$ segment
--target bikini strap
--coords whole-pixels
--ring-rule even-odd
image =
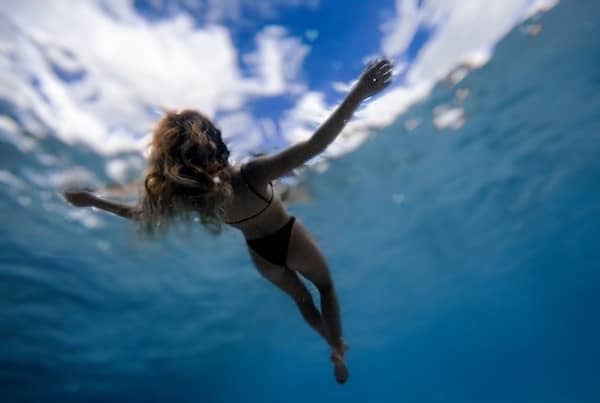
[[[244,174],[244,169],[243,171],[244,164],[240,168],[241,176],[243,180],[252,192],[267,203],[261,210],[254,214],[248,217],[244,218],[240,220],[229,222],[225,222],[228,224],[238,224],[246,221],[256,217],[263,213],[270,205],[273,199],[274,194],[273,186],[271,180],[269,183],[271,186],[271,196],[268,200],[264,197],[258,192],[252,186],[246,178]]]
[[[257,196],[269,204],[271,203],[274,195],[273,186],[271,181],[269,182],[271,189],[271,194],[270,199],[268,199],[259,193],[250,183],[247,179],[244,173],[244,169],[245,165],[244,163],[240,168],[240,173],[243,180],[252,192]]]

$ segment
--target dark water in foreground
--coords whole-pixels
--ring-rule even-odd
[[[453,88],[441,83],[430,98],[350,155],[332,163],[327,173],[306,175],[304,183],[315,202],[292,209],[312,230],[330,261],[342,303],[351,379],[343,388],[333,384],[326,347],[304,326],[291,302],[254,273],[239,234],[229,231],[217,239],[200,233],[174,234],[160,244],[141,241],[126,222],[96,213],[83,225],[55,194],[54,171],[7,143],[0,143],[2,182],[0,208],[0,401],[86,401],[295,402],[314,401],[385,402],[600,402],[600,296],[600,187],[600,7],[567,1],[542,18],[543,32],[536,38],[525,37],[519,28],[501,43],[492,62]],[[84,150],[70,148],[49,137],[42,147],[63,160],[93,169],[101,164],[100,157]],[[433,107],[444,104],[464,107],[466,122],[460,130],[439,132],[431,123]],[[455,98],[456,88],[468,89],[469,95],[461,105]],[[422,124],[408,132],[403,122],[416,117]]]

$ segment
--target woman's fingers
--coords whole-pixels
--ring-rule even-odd
[[[389,63],[389,60],[385,59],[381,59],[377,58],[369,62],[365,68],[365,71],[370,72],[375,72],[387,63]]]
[[[392,62],[388,59],[377,59],[373,60],[368,64],[359,80],[357,87],[362,96],[366,98],[381,90],[391,83],[393,74],[392,70],[393,66]]]
[[[376,81],[379,81],[381,85],[385,86],[389,84],[392,80],[393,74],[392,70],[393,66],[390,62],[386,60],[385,63],[380,66],[378,71],[377,72],[377,77]]]
[[[375,70],[378,70],[382,68],[388,61],[385,59],[379,59],[374,67]]]
[[[381,70],[390,69],[392,65],[391,61],[384,59],[379,65],[378,69]]]
[[[381,61],[380,59],[375,59],[371,61],[370,61],[365,68],[365,73],[367,73],[373,71]]]
[[[388,76],[392,75],[392,72],[391,67],[390,69],[382,70],[378,73],[379,76],[383,78],[386,78],[384,77]]]

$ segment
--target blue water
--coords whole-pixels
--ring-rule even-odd
[[[176,232],[158,243],[140,239],[130,224],[96,212],[100,225],[84,226],[61,200],[54,179],[56,170],[8,142],[0,142],[0,169],[15,175],[0,188],[0,402],[305,402],[600,402],[600,248],[600,42],[600,7],[592,2],[564,2],[543,17],[543,32],[535,39],[526,36],[519,27],[500,43],[491,62],[458,85],[470,91],[464,105],[466,124],[457,131],[439,131],[431,124],[435,105],[456,104],[454,87],[442,81],[427,100],[415,106],[390,127],[380,131],[356,151],[332,162],[325,174],[306,173],[300,181],[314,201],[291,209],[313,232],[329,261],[340,295],[351,379],[344,387],[334,384],[326,347],[302,322],[292,302],[261,278],[252,267],[239,233],[228,231],[216,239],[199,230]],[[103,158],[87,148],[67,146],[51,136],[39,141],[42,150],[59,158],[59,166],[80,165],[102,174]],[[404,121],[417,118],[422,122],[414,131],[406,131]],[[2,112],[11,116],[11,100],[2,100]]]

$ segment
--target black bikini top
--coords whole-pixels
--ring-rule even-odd
[[[250,190],[258,197],[263,200],[267,203],[261,210],[254,214],[250,216],[240,220],[228,222],[225,224],[238,224],[249,220],[258,216],[264,212],[269,207],[272,202],[274,195],[273,187],[272,182],[269,182],[271,189],[271,195],[269,200],[263,196],[257,191],[254,189],[245,176],[243,168],[244,168],[244,164],[240,168],[240,173],[243,180]]]

